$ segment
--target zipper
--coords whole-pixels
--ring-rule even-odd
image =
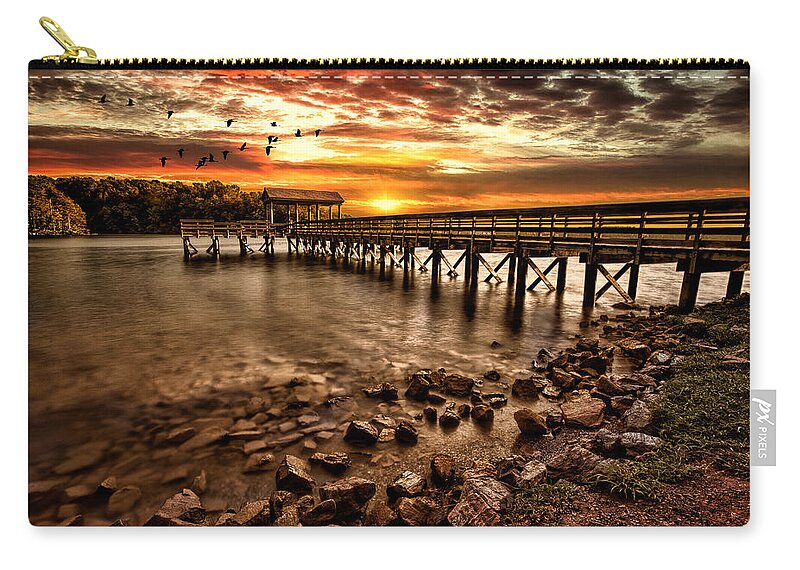
[[[29,69],[90,69],[269,69],[545,69],[570,70],[585,69],[716,70],[750,69],[749,63],[743,59],[723,58],[681,58],[647,59],[629,58],[541,59],[474,58],[458,59],[396,59],[375,58],[311,59],[266,58],[200,59],[146,58],[99,59],[93,49],[76,45],[61,27],[52,18],[42,17],[38,22],[64,50],[64,54],[48,56],[30,62]]]

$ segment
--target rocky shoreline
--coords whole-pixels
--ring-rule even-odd
[[[673,307],[652,307],[646,312],[630,306],[624,312],[591,320],[572,346],[555,354],[544,347],[535,356],[527,374],[507,381],[494,369],[474,378],[441,369],[414,371],[403,384],[387,382],[364,386],[361,394],[318,389],[301,379],[279,388],[290,394],[279,409],[264,395],[251,395],[241,406],[223,407],[219,418],[200,422],[143,422],[150,443],[161,455],[244,457],[243,473],[268,478],[273,489],[260,498],[231,506],[205,497],[210,475],[204,469],[194,474],[179,465],[174,473],[162,473],[162,483],[180,483],[160,505],[145,516],[130,514],[142,510],[142,490],[108,475],[93,485],[86,483],[86,472],[96,469],[113,448],[104,442],[90,442],[53,467],[51,478],[29,483],[30,511],[47,513],[31,520],[35,524],[89,525],[98,524],[162,526],[310,526],[329,525],[492,526],[514,524],[603,524],[602,520],[575,518],[574,513],[599,496],[610,504],[636,504],[645,510],[658,501],[620,483],[622,475],[674,450],[674,445],[663,439],[654,419],[654,405],[686,355],[721,350],[713,342],[714,332],[701,315],[679,316]],[[508,454],[471,456],[469,448],[458,454],[441,451],[408,465],[400,458],[433,428],[452,434],[469,423],[474,429],[491,430],[497,413],[502,413],[511,400],[517,407],[512,415],[518,431]],[[350,474],[356,461],[383,471],[400,462],[400,472],[383,479]],[[739,371],[749,369],[749,355],[741,351],[724,357],[721,365]],[[372,399],[381,413],[361,418],[353,399]],[[644,516],[644,524],[682,524]],[[743,524],[735,516],[727,524]],[[279,453],[290,446],[300,451]]]

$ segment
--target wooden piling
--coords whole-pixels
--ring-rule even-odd
[[[629,271],[627,291],[631,299],[635,300],[637,294],[638,286],[640,264],[636,263],[632,263]]]
[[[515,297],[524,297],[526,290],[528,265],[526,256],[522,250],[518,250],[516,253],[517,260],[516,267],[516,276]]]
[[[432,267],[431,265],[432,282],[438,284],[440,276],[441,266],[441,251],[440,246],[434,243],[432,253]]]
[[[560,293],[565,291],[566,285],[567,269],[568,257],[558,257],[557,277],[556,292]]]
[[[726,298],[730,299],[740,294],[742,290],[744,277],[744,271],[731,271],[729,275],[726,292]]]
[[[593,263],[584,263],[584,280],[583,303],[582,305],[584,308],[593,307],[595,303],[595,299],[596,285],[598,269],[597,264]]]
[[[466,244],[466,248],[464,254],[464,277],[467,282],[472,284],[472,273],[473,264],[472,253],[473,247],[471,242]]]
[[[685,271],[683,277],[678,306],[679,311],[683,313],[689,313],[694,309],[696,302],[699,288],[701,273],[698,271]]]

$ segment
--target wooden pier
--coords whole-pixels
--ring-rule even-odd
[[[198,252],[190,242],[191,238],[211,237],[207,253],[219,256],[219,237],[238,237],[242,255],[253,252],[247,245],[247,237],[264,237],[260,251],[273,254],[275,235],[286,235],[289,254],[338,257],[359,263],[363,270],[368,261],[378,265],[382,277],[388,265],[411,271],[430,272],[433,284],[437,284],[443,271],[453,278],[462,275],[471,286],[478,286],[480,267],[487,271],[482,281],[509,282],[519,297],[541,285],[554,293],[564,292],[570,257],[584,264],[583,307],[592,307],[601,296],[613,289],[626,303],[636,301],[640,265],[675,262],[677,271],[684,273],[678,307],[688,313],[695,305],[702,273],[729,272],[726,297],[740,294],[745,271],[749,269],[749,197],[719,199],[471,211],[348,218],[317,218],[299,219],[298,208],[287,224],[274,224],[271,209],[267,221],[216,222],[212,220],[180,220],[185,257],[189,259]],[[501,261],[493,266],[484,255],[488,253],[505,253]],[[451,249],[462,252],[452,265],[443,252]],[[605,264],[622,263],[622,268],[612,274]],[[546,266],[540,267],[535,259],[552,259]],[[598,290],[598,275],[605,280]],[[627,275],[626,287],[620,282]]]

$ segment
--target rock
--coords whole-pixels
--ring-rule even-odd
[[[423,411],[423,415],[427,421],[432,422],[437,422],[438,413],[436,409],[431,407],[426,407]]]
[[[282,513],[274,519],[273,526],[280,527],[292,527],[301,526],[300,513],[298,507],[295,505],[290,505],[285,507]]]
[[[53,470],[57,475],[69,475],[83,470],[93,466],[101,462],[109,446],[108,442],[99,441],[101,442],[90,442],[70,450],[70,454],[68,458],[56,466]]]
[[[104,479],[97,487],[95,490],[95,495],[102,497],[108,497],[119,488],[117,480],[115,476],[109,476]]]
[[[399,522],[409,526],[430,526],[438,524],[442,517],[442,511],[438,504],[431,497],[421,496],[415,497],[403,497],[399,499],[396,505],[396,510]]]
[[[498,526],[502,522],[499,513],[490,507],[487,503],[481,496],[472,494],[459,500],[459,501],[450,512],[447,517],[448,522],[453,526]]]
[[[635,432],[644,432],[649,428],[652,421],[652,413],[647,405],[642,400],[636,400],[626,412],[622,415],[622,421],[626,431]]]
[[[301,514],[300,518],[303,525],[308,526],[324,526],[335,520],[337,512],[337,506],[335,500],[329,499],[321,502],[309,510]]]
[[[527,408],[523,408],[514,413],[514,418],[521,432],[526,435],[533,436],[540,436],[545,434],[549,431],[544,418],[539,414]]]
[[[443,396],[430,392],[427,397],[427,401],[431,404],[435,405],[439,405],[443,404],[448,400]]]
[[[491,346],[489,347],[494,349],[502,347],[502,344],[496,340],[493,340],[490,345]]]
[[[270,468],[274,458],[273,454],[269,453],[254,453],[248,457],[247,461],[243,470],[244,473],[254,473],[266,471]]]
[[[428,397],[431,386],[431,382],[429,378],[419,373],[416,373],[411,376],[410,382],[405,392],[405,398],[410,400],[421,401],[425,401]]]
[[[258,396],[250,397],[245,405],[245,411],[248,416],[252,416],[258,413],[263,412],[267,409],[267,405],[265,401],[262,397]]]
[[[411,497],[423,494],[427,486],[426,480],[421,476],[411,471],[404,471],[394,482],[387,486],[387,496],[392,502],[401,497]]]
[[[83,517],[80,513],[64,520],[59,523],[59,526],[69,527],[76,526],[83,526]]]
[[[632,432],[625,432],[619,437],[620,445],[624,448],[625,452],[628,457],[636,457],[642,454],[654,451],[661,445],[662,439],[644,433]]]
[[[207,488],[207,476],[205,470],[201,470],[200,473],[193,478],[190,489],[199,495],[205,492]]]
[[[453,408],[448,408],[439,418],[439,424],[444,428],[455,428],[460,424],[461,420],[460,416],[457,414]]]
[[[640,340],[635,338],[627,338],[621,340],[616,343],[618,347],[620,347],[625,355],[643,362],[647,360],[651,353],[651,350],[647,344]]]
[[[494,410],[487,405],[480,404],[473,407],[471,412],[471,416],[474,421],[481,424],[487,424],[492,422],[494,418]]]
[[[493,408],[499,408],[507,405],[508,399],[506,395],[502,393],[490,393],[483,396],[488,405]]]
[[[580,367],[582,369],[589,369],[594,371],[597,373],[591,375],[594,376],[605,373],[609,367],[609,363],[607,358],[597,355],[585,359],[581,362]]]
[[[313,454],[309,459],[309,463],[317,464],[333,474],[340,475],[350,467],[352,463],[348,455],[342,452],[328,453],[330,454],[318,453]]]
[[[610,468],[617,464],[616,460],[603,458],[576,444],[572,444],[559,452],[547,462],[547,475],[550,480],[564,479],[577,483],[591,483],[596,475],[607,473]]]
[[[379,433],[378,443],[384,443],[395,440],[396,430],[387,428],[386,429],[382,429]]]
[[[176,427],[166,435],[165,442],[172,444],[178,445],[192,438],[196,433],[195,428],[190,426]]]
[[[684,317],[681,332],[686,335],[695,338],[702,338],[706,336],[708,332],[708,326],[704,320],[696,317]]]
[[[559,407],[548,408],[545,419],[545,423],[550,430],[560,429],[564,422],[563,413]]]
[[[64,489],[64,499],[70,503],[85,500],[91,497],[95,494],[97,488],[89,485],[74,485],[76,486],[71,486]]]
[[[319,487],[320,500],[335,500],[337,518],[344,518],[363,513],[369,500],[374,496],[377,488],[373,481],[357,477],[350,477],[326,483]]]
[[[647,364],[654,366],[668,366],[672,364],[673,357],[672,353],[665,350],[655,350],[650,356],[647,361]]]
[[[500,381],[501,377],[500,373],[495,370],[491,370],[486,372],[483,375],[484,379],[491,381],[497,382]]]
[[[128,512],[134,507],[141,497],[141,491],[137,486],[122,486],[110,496],[108,502],[108,510],[109,514],[120,514]]]
[[[196,435],[179,446],[178,450],[185,451],[193,451],[222,441],[228,436],[228,432],[226,429],[219,426],[212,426],[201,431]]]
[[[502,512],[507,508],[511,499],[512,495],[507,485],[491,477],[472,477],[465,480],[462,492],[462,498],[467,497],[472,494],[476,494],[482,497],[487,504],[495,511]]]
[[[397,422],[392,418],[388,416],[379,414],[370,419],[370,423],[373,425],[379,430],[389,429],[393,429],[397,427]]]
[[[379,399],[385,401],[393,401],[398,399],[398,391],[396,386],[390,383],[386,382],[374,386],[362,389],[363,392],[369,397]]]
[[[267,443],[262,440],[257,440],[251,441],[245,443],[242,448],[243,453],[247,455],[262,451],[267,448]]]
[[[550,379],[553,385],[563,390],[561,391],[569,391],[574,389],[580,380],[581,379],[559,368],[553,368],[550,373]]]
[[[644,374],[651,377],[658,382],[663,382],[672,376],[672,367],[670,366],[648,365],[641,369],[640,373]],[[723,368],[725,365],[725,361],[723,361]]]
[[[236,512],[227,511],[220,516],[215,524],[219,526],[269,526],[272,515],[272,509],[268,500],[258,500],[246,503]]]
[[[377,442],[379,434],[376,428],[371,425],[370,423],[362,421],[352,421],[348,426],[344,437],[345,441],[356,444],[371,445]]]
[[[431,479],[435,485],[443,487],[451,485],[455,482],[455,459],[450,455],[443,453],[436,453],[431,460]]]
[[[444,377],[444,391],[447,393],[455,396],[464,397],[470,396],[471,393],[475,384],[473,379],[471,378],[456,374],[452,374]]]
[[[589,428],[597,427],[602,424],[605,405],[602,400],[593,397],[587,392],[583,392],[577,397],[560,405],[566,424]]]
[[[562,391],[559,387],[549,384],[543,388],[542,393],[545,397],[555,399],[560,398]]]
[[[297,493],[302,495],[311,493],[315,484],[315,481],[308,471],[304,462],[300,458],[287,454],[278,468],[276,472],[276,485],[277,489]]]
[[[633,396],[625,395],[626,396],[612,397],[611,400],[611,408],[617,415],[621,416],[627,411],[628,411],[633,404],[636,400]]]
[[[205,510],[198,496],[191,489],[183,489],[182,492],[175,495],[165,501],[160,508],[145,524],[145,526],[179,526],[181,521],[186,523],[199,524],[205,522]]]
[[[184,465],[180,465],[165,471],[161,479],[161,483],[165,484],[181,482],[185,481],[189,475],[189,471],[188,467]]]
[[[596,387],[601,392],[609,396],[620,396],[626,393],[619,384],[613,381],[606,375],[603,375],[598,378]]]
[[[276,490],[272,492],[269,498],[269,505],[273,516],[276,517],[282,514],[286,508],[297,503],[298,496],[292,492]]]
[[[396,521],[397,515],[395,511],[381,501],[375,501],[367,510],[365,515],[364,524],[367,526],[376,526],[380,527],[389,525]]]
[[[523,467],[517,479],[516,485],[521,488],[528,489],[545,482],[547,473],[546,466],[543,462],[537,460],[533,460],[526,463]]]
[[[456,413],[460,416],[458,417],[465,418],[469,417],[472,409],[472,407],[468,404],[463,403],[458,405],[455,409]]]
[[[399,442],[407,444],[416,444],[418,440],[418,432],[415,426],[410,422],[406,420],[401,420],[395,431],[395,437]]]
[[[78,504],[64,504],[59,506],[55,517],[59,520],[67,520],[76,518],[81,516],[80,507]]]
[[[654,388],[658,385],[654,378],[642,373],[630,372],[632,373],[616,374],[612,374],[609,379],[612,382],[618,385],[625,394],[633,394],[645,388]]]
[[[554,359],[554,356],[552,352],[545,348],[539,350],[534,361],[533,360],[533,365],[538,368],[544,368],[548,363]]]
[[[516,378],[512,386],[512,395],[519,398],[536,398],[546,384],[545,379],[540,377],[532,376],[527,378]]]
[[[492,478],[497,477],[497,470],[494,464],[488,461],[482,460],[474,460],[471,465],[463,474],[463,479],[487,477]]]
[[[620,457],[624,455],[624,449],[620,443],[620,435],[607,429],[603,428],[596,433],[592,443],[592,448],[599,453],[606,456],[615,457]]]

